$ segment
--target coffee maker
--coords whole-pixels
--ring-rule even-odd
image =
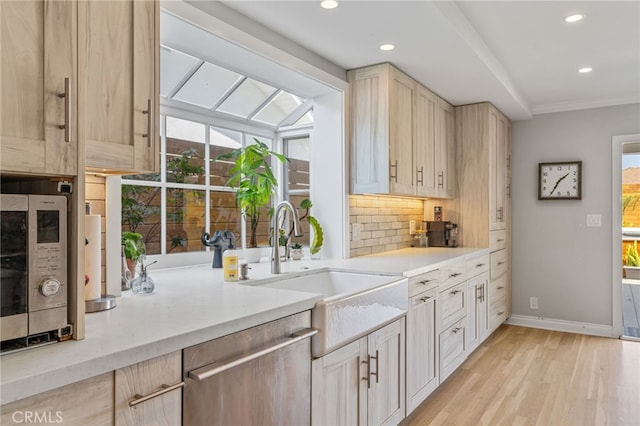
[[[457,224],[447,221],[425,221],[429,247],[457,247],[457,237],[458,229]]]

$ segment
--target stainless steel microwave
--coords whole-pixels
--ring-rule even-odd
[[[0,321],[1,351],[19,349],[69,338],[72,329],[67,322],[67,296],[68,292],[67,271],[67,200],[65,196],[47,195],[0,194]]]

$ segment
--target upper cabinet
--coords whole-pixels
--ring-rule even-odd
[[[347,76],[351,86],[350,108],[351,162],[352,194],[373,193],[412,196],[451,198],[455,196],[455,166],[454,111],[453,107],[390,64],[386,63],[349,71]]]
[[[78,171],[78,136],[76,131],[77,103],[77,5],[74,1],[0,1],[0,53],[2,57],[0,68],[0,96],[2,100],[0,130],[0,167],[3,172],[10,172],[74,176]]]
[[[84,166],[109,172],[152,172],[158,170],[159,16],[159,2],[151,0],[91,1],[24,0],[0,2],[0,52],[3,59],[0,66],[0,93],[2,100],[0,131],[0,166],[3,172],[25,173],[49,175],[76,175]]]
[[[79,3],[79,47],[80,134],[85,142],[86,167],[113,171],[150,172],[158,170],[158,151],[159,35],[159,2],[149,0],[127,0],[123,1],[95,1]]]

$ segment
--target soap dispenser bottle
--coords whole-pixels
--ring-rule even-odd
[[[239,277],[239,259],[238,252],[233,245],[233,242],[230,242],[228,249],[224,251],[223,256],[223,277],[224,281],[238,281]]]

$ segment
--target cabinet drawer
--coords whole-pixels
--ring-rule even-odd
[[[502,298],[506,298],[506,287],[507,281],[505,275],[498,278],[490,280],[489,287],[489,303],[492,304],[497,300]]]
[[[507,240],[507,230],[497,230],[495,231],[490,231],[490,251],[492,252],[506,248]]]
[[[487,254],[467,259],[466,264],[466,274],[468,278],[478,275],[489,270],[490,262],[490,258],[489,254]]]
[[[466,281],[440,292],[440,320],[441,318],[440,331],[448,327],[453,323],[466,315],[466,296],[467,286]]]
[[[440,270],[440,288],[447,288],[451,286],[459,283],[465,280],[465,270],[466,264],[464,260],[458,260],[460,261],[455,261],[442,267]]]
[[[507,270],[507,249],[492,253],[490,258],[491,268],[490,276],[492,280],[504,275]]]
[[[507,314],[506,297],[505,297],[492,301],[489,308],[489,331],[491,332],[501,325],[507,318]]]
[[[409,278],[409,298],[424,291],[438,286],[440,278],[440,270],[434,270],[419,275],[411,278]]]
[[[463,318],[442,332],[439,337],[440,371],[440,379],[441,383],[449,375],[461,364],[465,356],[465,349],[466,319]]]

